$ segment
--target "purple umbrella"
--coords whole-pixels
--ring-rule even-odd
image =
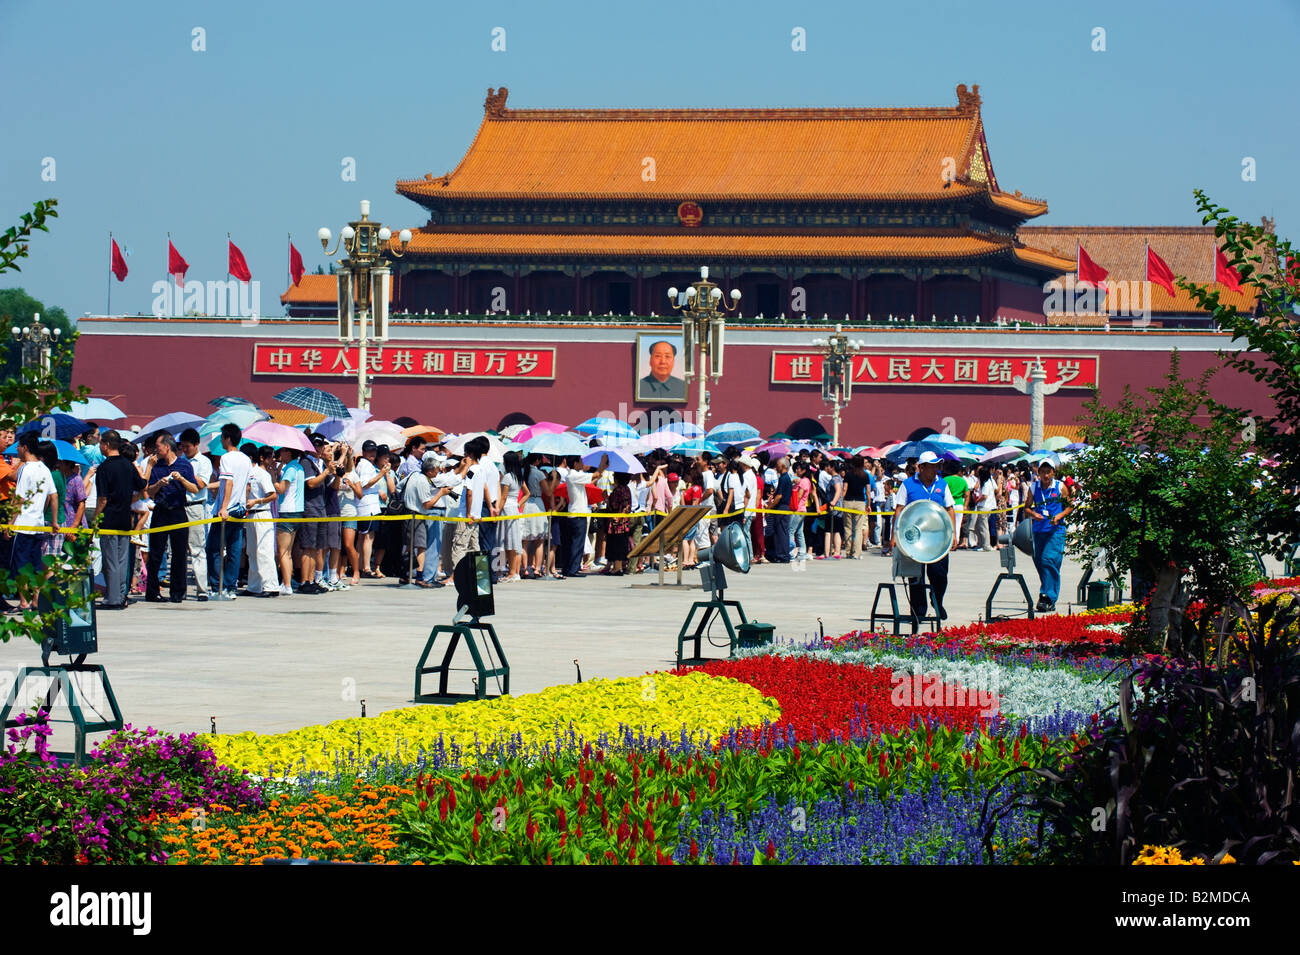
[[[584,454],[581,459],[583,463],[594,467],[599,465],[603,456],[608,456],[608,470],[614,473],[639,474],[645,472],[645,468],[633,455],[622,448],[614,447],[597,447]]]

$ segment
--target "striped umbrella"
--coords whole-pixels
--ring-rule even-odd
[[[234,396],[220,396],[210,400],[208,403],[217,408],[244,405],[256,407],[255,403],[248,399]]]
[[[275,399],[294,407],[319,413],[328,417],[345,417],[349,413],[343,401],[336,396],[320,389],[306,386],[298,386],[274,395]]]

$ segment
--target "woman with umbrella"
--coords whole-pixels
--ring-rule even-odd
[[[631,493],[629,489],[629,474],[617,471],[613,476],[613,485],[606,506],[607,513],[618,515],[608,519],[605,538],[606,555],[608,566],[601,572],[605,575],[622,576],[625,572],[625,563],[631,548],[631,520],[630,516],[632,501]]]

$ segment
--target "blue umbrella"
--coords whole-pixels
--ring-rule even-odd
[[[24,424],[16,432],[16,436],[37,431],[45,440],[53,439],[66,440],[78,437],[90,429],[87,422],[64,413],[54,412],[38,419]]]
[[[695,456],[707,452],[714,454],[722,454],[722,448],[717,444],[704,438],[697,437],[671,447],[674,453],[691,456]]]
[[[926,439],[920,441],[906,442],[891,450],[887,456],[889,460],[897,462],[912,458],[919,458],[923,452],[933,452],[942,459],[956,459],[952,446]]]
[[[640,436],[636,431],[624,422],[611,418],[593,417],[575,426],[573,430],[582,433],[592,435],[610,435],[627,437],[635,439]]]
[[[159,431],[166,431],[175,436],[189,427],[198,428],[205,424],[207,419],[203,416],[179,411],[166,414],[156,418],[141,427],[139,436],[134,440],[141,440]]]
[[[348,416],[347,406],[336,396],[320,389],[304,386],[300,386],[275,394],[275,399],[295,407],[319,413],[329,417],[343,418]]]
[[[57,409],[74,417],[86,420],[103,419],[112,420],[125,417],[125,413],[110,401],[102,398],[90,398],[84,401],[73,402],[67,408]]]
[[[682,435],[686,437],[700,437],[705,435],[705,429],[693,422],[685,421],[673,422],[658,429],[659,432],[663,432]]]
[[[246,405],[252,407],[256,407],[255,403],[248,399],[235,396],[220,396],[210,400],[208,403],[213,406],[219,408]]]
[[[591,449],[577,436],[568,432],[539,435],[525,444],[526,454],[543,454],[558,457],[583,456]]]
[[[636,474],[645,473],[645,468],[634,455],[622,449],[615,447],[597,447],[582,456],[583,463],[594,467],[599,465],[602,457],[608,456],[608,470],[614,473]]]
[[[708,440],[718,445],[737,444],[746,440],[760,437],[759,431],[751,425],[741,422],[727,422],[711,428],[707,434]]]
[[[201,436],[207,436],[215,433],[219,433],[223,425],[229,422],[233,422],[243,430],[256,421],[267,420],[269,416],[256,407],[248,406],[226,406],[207,418],[205,422],[199,429]]]
[[[68,461],[85,466],[89,465],[89,461],[81,451],[69,442],[55,438],[53,443],[57,453],[58,460]],[[16,442],[4,451],[4,455],[13,455],[18,453],[18,446]]]

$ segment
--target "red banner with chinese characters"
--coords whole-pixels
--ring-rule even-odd
[[[498,379],[554,380],[555,376],[555,347],[528,347],[436,346],[387,343],[367,346],[368,374],[399,377],[470,379]],[[304,344],[274,344],[258,343],[254,345],[253,370],[254,375],[301,376],[334,376],[355,375],[358,371],[359,349],[355,346]]]
[[[1099,357],[1095,355],[1009,355],[1005,353],[923,353],[899,352],[859,352],[852,355],[852,379],[855,387],[878,385],[894,386],[994,387],[1010,386],[1016,377],[1027,378],[1040,362],[1046,374],[1046,385],[1060,382],[1063,388],[1086,388],[1099,383]],[[772,357],[771,383],[821,385],[823,352],[774,351]]]

